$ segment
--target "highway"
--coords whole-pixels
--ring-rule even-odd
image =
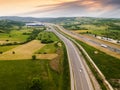
[[[74,44],[74,43],[58,32],[50,25],[47,26],[51,28],[49,29],[56,34],[64,43],[66,47],[68,56],[70,69],[71,83],[71,90],[93,90],[93,87],[88,74],[83,64],[82,59],[80,55],[80,51],[78,49]]]
[[[69,31],[64,29],[63,27],[56,25],[61,31],[62,29],[62,31],[67,33],[80,39],[84,40],[84,42],[88,42],[97,46],[105,48],[109,50],[118,54],[120,54],[120,48],[118,48],[111,46],[108,44],[95,41],[89,38],[87,38],[79,34],[75,33]],[[102,44],[106,46],[106,47],[101,46]]]

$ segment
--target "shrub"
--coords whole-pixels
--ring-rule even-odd
[[[32,58],[32,60],[36,60],[36,55],[33,55]]]
[[[0,54],[3,54],[2,50],[1,52],[0,50]]]
[[[15,54],[15,51],[13,51],[12,54]]]
[[[42,90],[41,84],[39,79],[35,78],[32,80],[32,82],[29,88],[31,90]]]

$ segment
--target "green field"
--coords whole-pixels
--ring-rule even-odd
[[[38,38],[41,42],[46,44],[43,48],[37,51],[36,53],[41,54],[47,54],[56,53],[60,46],[57,44],[60,44],[59,40],[60,42],[59,38],[52,32],[44,31],[40,33],[39,32]]]
[[[57,41],[59,41],[58,37],[52,32],[48,31],[44,31],[38,34],[38,39],[41,40],[42,43],[47,43],[45,44],[50,43]]]
[[[11,33],[0,33],[0,40],[4,41],[8,40],[11,41],[15,41],[22,42],[26,41],[26,39],[30,36],[28,35],[23,35],[23,33],[26,33],[24,32],[29,33],[30,33],[30,31],[25,29],[26,30],[13,30],[9,32]]]
[[[55,46],[55,43],[51,43],[53,44],[48,44],[46,45],[35,53],[41,54],[48,53],[46,54],[56,53],[56,52],[58,48],[59,47]]]
[[[50,32],[41,32],[42,34],[42,39],[49,39],[53,41],[52,43],[46,43],[46,45],[41,49],[36,52],[41,52],[41,53],[45,52],[49,54],[50,53],[54,53],[58,54],[58,57],[52,60],[15,60],[5,60],[7,61],[1,60],[0,63],[0,90],[70,90],[70,83],[69,66],[67,57],[67,53],[64,45],[61,41],[61,44],[59,39],[54,33]],[[1,50],[4,52],[9,50],[15,47],[17,47],[12,45],[10,46],[0,46],[0,50]],[[12,31],[10,32],[16,34],[20,33],[19,34],[23,33],[23,31],[21,32],[16,31]],[[39,84],[34,83],[35,81],[33,80],[39,81]],[[33,47],[35,45],[32,45],[29,47],[29,44],[27,48],[29,48]],[[40,89],[34,89],[38,87],[42,88]],[[32,88],[32,89],[29,88],[33,87]],[[26,51],[25,48],[24,50]],[[39,40],[38,42],[40,42]],[[48,38],[49,37],[51,38]]]
[[[0,52],[4,52],[14,48],[18,46],[19,45],[12,45],[10,46],[0,46]]]
[[[49,66],[49,61],[45,60],[41,60],[35,61],[28,60],[24,61],[0,61],[0,73],[1,71],[0,78],[0,90],[29,90],[30,83],[31,83],[33,78],[39,78],[41,82],[41,84],[42,90],[57,90],[55,89],[60,90],[58,89],[62,90],[60,85],[61,81],[61,74],[59,74],[51,69],[50,64]]]
[[[6,61],[0,61],[0,90],[39,90],[37,89],[30,89],[31,85],[32,82],[33,84],[33,80],[37,78],[40,82],[40,85],[39,85],[42,89],[40,90],[70,90],[70,83],[69,70],[68,61],[67,59],[65,47],[61,47],[59,53],[60,56],[57,59],[53,60],[22,60],[16,61],[18,60]]]
[[[75,18],[64,19],[64,20],[59,22],[60,26],[61,25],[66,29],[74,31],[79,30],[79,31],[82,30],[82,32],[79,33],[86,34],[90,34],[103,36],[107,38],[111,38],[113,39],[120,40],[120,20],[118,19],[111,19],[99,18],[95,18],[85,17],[79,18],[75,17],[77,18],[73,17]],[[87,29],[88,31],[87,33],[86,31]],[[85,30],[85,31],[84,33],[83,30]]]

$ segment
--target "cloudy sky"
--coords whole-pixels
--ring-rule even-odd
[[[67,17],[80,16],[97,17],[105,17],[120,18],[120,0],[0,0],[0,16],[24,16],[41,17]]]

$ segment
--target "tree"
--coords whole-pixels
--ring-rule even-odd
[[[0,54],[3,54],[2,50],[1,52],[0,50]]]
[[[32,81],[32,82],[29,88],[31,90],[42,90],[41,84],[39,79],[38,78],[34,78]]]
[[[36,55],[33,55],[32,58],[32,60],[36,60]]]
[[[13,51],[12,54],[15,54],[15,51]]]

